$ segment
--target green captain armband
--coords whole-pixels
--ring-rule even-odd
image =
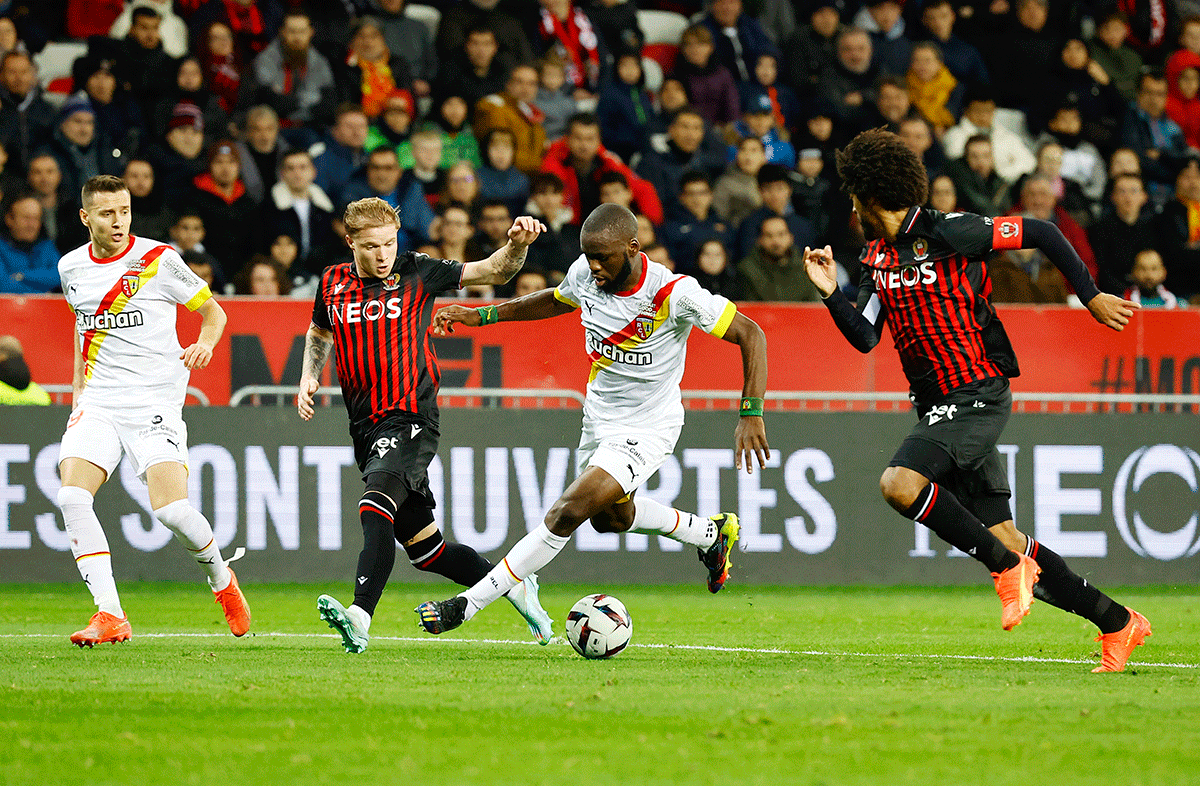
[[[742,397],[739,408],[739,416],[744,417],[753,416],[762,417],[764,413],[764,399],[757,397]]]
[[[495,305],[482,306],[475,309],[480,315],[481,319],[481,326],[485,326],[499,322],[498,310]]]

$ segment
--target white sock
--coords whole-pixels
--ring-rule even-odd
[[[215,593],[227,588],[232,580],[232,576],[216,545],[211,526],[205,517],[191,505],[187,499],[180,499],[154,511],[155,516],[174,533],[208,574],[208,583]]]
[[[468,599],[465,619],[470,620],[474,614],[514,588],[527,576],[538,571],[552,560],[566,544],[569,538],[555,535],[543,523],[515,544],[506,556],[482,579],[460,595]]]
[[[706,549],[715,543],[717,535],[717,526],[711,519],[703,518],[691,513],[674,509],[648,498],[638,498],[635,502],[635,514],[633,523],[630,531],[637,532],[658,534],[683,543]]]
[[[80,573],[90,591],[99,610],[121,618],[125,616],[120,604],[119,597],[113,576],[108,542],[93,508],[93,495],[83,488],[63,485],[58,492],[57,499],[70,540],[71,549]]]
[[[347,610],[347,616],[351,617],[352,621],[360,627],[365,632],[369,632],[370,625],[372,620],[370,613],[358,606],[352,604]]]

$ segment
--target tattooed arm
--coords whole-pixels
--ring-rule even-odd
[[[303,420],[311,420],[315,413],[314,406],[314,396],[320,385],[320,375],[332,349],[333,333],[311,323],[306,335],[301,378],[297,402],[298,411]]]
[[[546,227],[539,220],[526,216],[521,216],[515,220],[508,233],[509,242],[486,259],[480,261],[467,263],[463,267],[461,282],[462,286],[485,284],[503,284],[512,279],[524,264],[528,247]]]

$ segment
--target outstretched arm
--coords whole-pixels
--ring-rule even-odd
[[[828,245],[821,249],[811,249],[806,246],[804,256],[806,272],[820,293],[838,328],[854,348],[863,353],[868,353],[877,345],[882,331],[883,320],[881,306],[876,295],[872,294],[859,311],[837,287],[836,266],[831,249]],[[860,302],[863,295],[860,289]]]
[[[332,332],[321,328],[311,323],[306,335],[301,377],[297,401],[298,412],[303,420],[311,420],[315,413],[314,404],[314,396],[320,385],[320,375],[332,348],[333,340]]]
[[[743,387],[741,413],[735,432],[735,466],[740,470],[744,465],[747,473],[753,473],[753,456],[757,455],[760,467],[765,468],[770,455],[762,413],[762,400],[766,392],[767,370],[766,341],[765,334],[757,323],[738,312],[721,338],[740,347],[743,365]]]
[[[486,259],[480,261],[467,263],[463,267],[461,282],[462,286],[490,284],[491,285],[507,283],[521,268],[525,262],[528,246],[547,228],[540,221],[528,216],[521,216],[515,220],[508,232],[508,242]]]
[[[1139,305],[1110,294],[1100,292],[1087,270],[1085,264],[1056,225],[1048,221],[1030,218],[1024,218],[1022,248],[1038,248],[1059,269],[1096,320],[1107,327],[1119,331],[1126,326]]]
[[[571,312],[577,308],[555,297],[555,289],[548,288],[493,306],[475,308],[453,305],[441,308],[433,315],[433,331],[435,335],[446,335],[454,332],[454,324],[460,324],[471,327],[475,327],[500,321],[532,321],[550,318]]]

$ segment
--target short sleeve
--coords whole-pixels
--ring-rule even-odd
[[[332,325],[330,321],[324,295],[325,291],[325,277],[323,276],[318,286],[314,301],[312,316],[312,323],[320,329],[328,331],[332,330]]]
[[[695,325],[706,332],[719,338],[723,337],[737,313],[736,306],[726,298],[712,293],[700,286],[696,280],[688,275],[677,280],[670,297],[670,309],[672,316],[677,322]]]
[[[957,252],[968,258],[984,257],[994,249],[1009,248],[1018,248],[1019,244],[1015,246],[996,244],[995,239],[1001,237],[999,233],[1002,226],[1015,222],[1019,231],[1020,219],[1009,217],[995,219],[971,213],[947,213],[935,226],[934,233]]]
[[[579,287],[579,279],[581,274],[580,266],[587,267],[583,256],[579,256],[570,267],[563,279],[554,290],[555,299],[568,305],[575,309],[579,308],[582,301],[582,294]]]
[[[461,285],[463,263],[455,261],[435,258],[422,253],[406,252],[411,256],[411,260],[426,289],[433,294],[439,294],[447,291],[459,289]]]
[[[210,299],[212,294],[206,283],[190,269],[173,249],[166,249],[159,257],[158,277],[164,290],[172,300],[184,305],[189,311],[194,311]]]

